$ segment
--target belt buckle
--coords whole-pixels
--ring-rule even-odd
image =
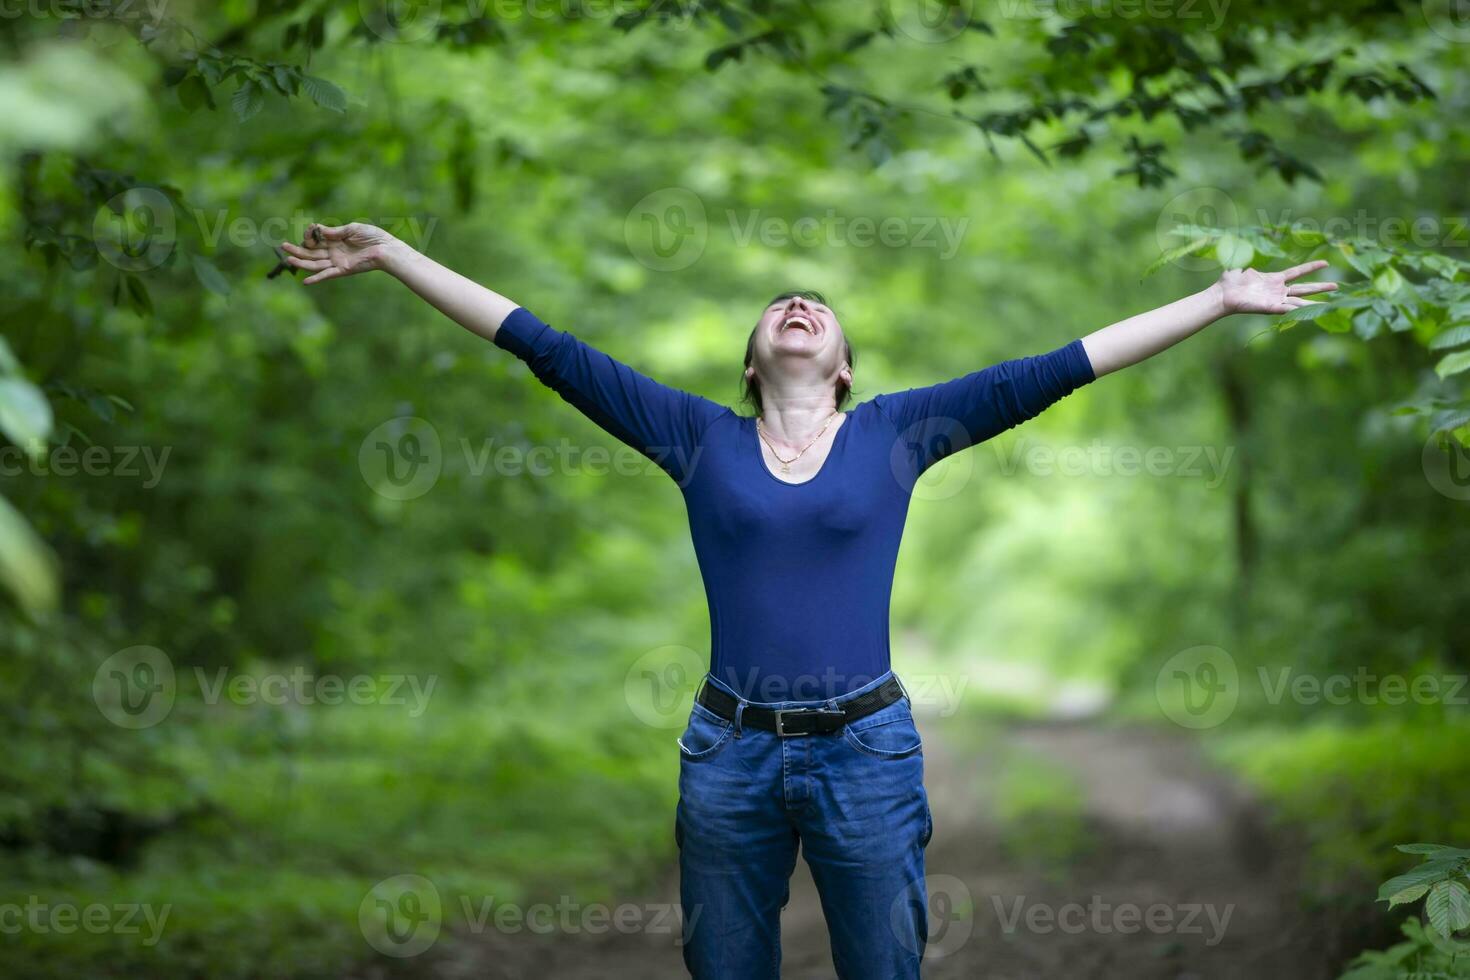
[[[830,715],[842,716],[844,712],[831,710],[824,708],[817,708],[807,707],[792,709],[779,709],[775,711],[776,734],[780,737],[785,738],[816,734],[816,731],[796,732],[789,732],[785,730],[785,715],[801,715],[805,714]]]

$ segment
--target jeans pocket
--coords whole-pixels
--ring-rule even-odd
[[[734,724],[720,718],[697,703],[692,709],[688,726],[678,740],[681,757],[687,761],[700,761],[711,757],[728,743]]]
[[[843,738],[858,751],[877,758],[893,760],[906,758],[918,754],[922,748],[922,742],[911,715],[906,713],[857,730],[851,724],[843,729]]]

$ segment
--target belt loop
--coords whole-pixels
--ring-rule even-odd
[[[735,713],[734,722],[734,734],[737,739],[742,737],[742,723],[743,713],[747,704],[743,697],[739,699]]]

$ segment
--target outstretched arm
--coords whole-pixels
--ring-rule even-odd
[[[330,279],[376,270],[387,271],[432,306],[470,332],[492,342],[500,326],[518,304],[423,255],[384,230],[368,224],[356,223],[334,227],[314,224],[308,229],[305,245],[283,243],[290,264],[311,273],[303,282],[310,285]]]
[[[490,341],[526,362],[538,379],[608,432],[656,462],[682,485],[692,476],[704,427],[728,409],[705,399],[659,383],[569,334],[552,328],[519,305],[426,257],[377,227],[356,223],[338,227],[311,225],[305,245],[283,244],[292,265],[310,272],[306,285],[370,270],[386,270],[437,309],[469,331]]]
[[[1228,270],[1208,289],[1154,310],[1120,321],[1046,354],[1008,360],[949,382],[876,397],[873,401],[888,415],[906,446],[918,474],[949,455],[986,440],[1033,417],[1080,386],[1109,373],[1151,357],[1230,313],[1280,314],[1312,302],[1304,295],[1336,289],[1336,283],[1310,282],[1292,284],[1295,279],[1326,266],[1326,261],[1312,261],[1275,274],[1248,270]]]
[[[1253,270],[1226,270],[1216,283],[1204,290],[1169,304],[1112,324],[1084,337],[1082,341],[1096,378],[1140,362],[1185,339],[1217,320],[1234,313],[1282,314],[1314,301],[1303,298],[1310,294],[1334,290],[1337,284],[1329,282],[1293,282],[1298,278],[1326,267],[1329,263],[1318,259],[1280,272],[1264,273]]]

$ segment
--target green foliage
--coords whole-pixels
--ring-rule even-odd
[[[1424,897],[1427,927],[1416,918],[1407,918],[1400,927],[1407,940],[1383,951],[1366,951],[1355,960],[1340,980],[1389,980],[1405,976],[1470,977],[1470,945],[1454,936],[1455,932],[1470,929],[1470,891],[1460,879],[1466,877],[1470,862],[1470,850],[1435,844],[1401,844],[1396,847],[1401,852],[1420,855],[1423,861],[1418,867],[1384,882],[1379,891],[1378,900],[1389,902],[1389,908],[1413,903]]]
[[[1325,301],[1305,306],[1279,317],[1278,329],[1285,330],[1303,319],[1330,333],[1353,333],[1366,342],[1386,333],[1404,333],[1429,352],[1470,343],[1470,262],[1439,251],[1380,242],[1360,237],[1338,237],[1284,223],[1273,225],[1221,228],[1192,225],[1175,227],[1173,235],[1185,239],[1184,244],[1165,251],[1146,271],[1150,273],[1184,257],[1211,257],[1224,268],[1260,268],[1279,261],[1290,264],[1321,257],[1343,264],[1356,275]],[[1397,411],[1426,418],[1431,434],[1451,433],[1464,445],[1470,445],[1470,392],[1459,378],[1451,387],[1419,390],[1402,398]],[[1470,368],[1470,352],[1455,352],[1439,358],[1433,371],[1443,381]]]
[[[493,454],[567,448],[575,460],[616,445],[498,351],[456,331],[395,284],[367,279],[302,290],[273,249],[315,219],[368,219],[666,382],[733,402],[742,345],[758,302],[792,284],[826,289],[860,352],[859,399],[1042,350],[1205,285],[1214,272],[1184,259],[1265,266],[1319,253],[1353,271],[1343,298],[1301,314],[1314,328],[1227,323],[1140,369],[1087,388],[1021,429],[949,462],[914,504],[893,600],[897,668],[971,683],[964,696],[1026,714],[1116,710],[1158,720],[1153,683],[1163,656],[1203,640],[1230,649],[1245,675],[1283,662],[1306,672],[1463,673],[1464,509],[1425,483],[1424,434],[1465,434],[1465,265],[1453,239],[1404,248],[1371,234],[1308,238],[1284,214],[1454,215],[1462,206],[1470,48],[1404,25],[1405,4],[1232,4],[1222,27],[1102,18],[963,16],[917,29],[892,5],[699,2],[538,17],[445,2],[432,22],[408,22],[399,4],[172,4],[161,22],[120,16],[8,18],[0,77],[0,333],[0,655],[0,877],[10,898],[173,903],[175,914],[157,949],[111,935],[7,937],[5,966],[22,976],[323,976],[375,969],[355,921],[365,890],[386,875],[416,870],[454,897],[629,890],[672,858],[673,732],[638,723],[622,699],[627,674],[650,649],[706,650],[708,630],[677,491],[662,478],[556,465],[548,475],[497,470]],[[1323,892],[1359,886],[1398,839],[1470,840],[1462,709],[1276,704],[1245,698],[1224,731],[1228,757],[1310,838]],[[206,698],[199,677],[254,678],[300,670],[316,675],[437,677],[437,694],[422,717],[366,706],[244,704]],[[1008,845],[1059,865],[1088,846],[1075,786],[1019,759],[998,800]],[[102,715],[92,687],[108,656],[141,643],[165,651],[180,678],[174,711],[153,728],[126,731]],[[430,421],[443,446],[443,473],[428,494],[406,502],[379,495],[358,464],[374,427],[406,415]],[[638,201],[670,188],[690,192],[705,210],[703,253],[685,269],[651,269],[628,241]],[[953,251],[907,243],[741,241],[739,228],[858,220],[951,223]],[[1144,282],[1175,189],[1214,186],[1267,216],[1238,222],[1200,214]],[[1092,446],[1175,452],[1163,476],[1032,467],[1028,453]],[[106,454],[102,472],[67,471],[58,449]],[[1192,450],[1218,450],[1219,471],[1182,472]],[[98,826],[135,843],[104,855]]]
[[[1305,155],[1288,151],[1259,122],[1282,106],[1299,112],[1329,96],[1377,105],[1435,100],[1435,90],[1409,65],[1415,26],[1436,13],[1404,0],[1294,4],[1289,11],[1255,2],[1227,4],[1207,15],[1192,5],[1160,5],[1141,17],[1135,4],[1105,2],[1074,9],[1012,4],[983,19],[976,4],[880,5],[872,14],[863,6],[780,2],[646,0],[617,22],[626,29],[657,24],[672,43],[686,43],[692,29],[720,38],[703,60],[711,72],[761,55],[786,68],[826,80],[838,75],[854,82],[819,85],[832,113],[834,104],[852,107],[859,118],[847,121],[848,143],[881,164],[918,118],[948,118],[977,130],[993,155],[997,139],[1012,139],[1045,164],[1051,153],[1069,159],[1113,141],[1129,163],[1115,172],[1144,188],[1161,186],[1178,173],[1165,162],[1166,143],[1141,139],[1140,133],[1202,136],[1206,131],[1235,146],[1241,158],[1292,183],[1301,178],[1320,181],[1323,175]],[[953,68],[938,78],[885,71],[898,52],[916,43]]]
[[[1382,724],[1351,728],[1323,724],[1295,731],[1265,727],[1224,737],[1216,747],[1221,756],[1271,799],[1280,814],[1301,832],[1310,846],[1315,888],[1330,893],[1333,883],[1393,874],[1395,858],[1388,849],[1412,834],[1460,840],[1470,835],[1470,791],[1465,790],[1470,764],[1459,746],[1468,726],[1462,716],[1447,726]],[[1430,845],[1404,845],[1427,859],[1407,882],[1389,891],[1399,878],[1385,885],[1378,896],[1396,905],[1420,897],[1399,895],[1403,888],[1421,878],[1431,885],[1442,868],[1462,867],[1466,855],[1456,850],[1429,853]]]
[[[1054,879],[1065,879],[1067,864],[1084,854],[1095,844],[1083,816],[1083,795],[1080,787],[1069,773],[1020,753],[1009,753],[1000,781],[994,788],[994,808],[1004,846],[1014,855],[1043,870]]]
[[[1407,918],[1400,928],[1406,940],[1385,950],[1369,950],[1357,957],[1338,980],[1402,980],[1407,977],[1470,978],[1470,957],[1441,949],[1417,918]]]

